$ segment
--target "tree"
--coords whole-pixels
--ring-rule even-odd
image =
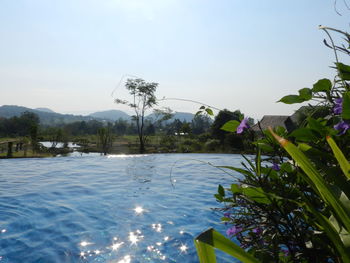
[[[98,129],[98,144],[101,148],[101,154],[107,155],[107,154],[112,146],[112,135],[110,127],[105,127]]]
[[[154,94],[159,83],[150,83],[146,82],[142,79],[128,79],[125,85],[129,93],[132,97],[131,102],[126,100],[117,99],[114,101],[118,104],[124,104],[134,109],[135,114],[133,117],[137,127],[137,131],[139,139],[139,152],[144,154],[145,150],[145,145],[146,137],[144,136],[145,120],[145,115],[146,111],[150,109],[157,104],[156,100],[156,96]]]
[[[215,118],[215,119],[211,127],[212,135],[215,139],[219,139],[221,144],[223,144],[225,139],[226,134],[228,134],[228,133],[220,128],[227,122],[231,120],[235,120],[240,121],[242,114],[238,109],[234,112],[232,112],[226,109],[223,110],[221,110]]]
[[[206,132],[210,127],[212,121],[211,120],[208,116],[202,115],[196,115],[191,122],[191,125],[192,133],[197,135]]]

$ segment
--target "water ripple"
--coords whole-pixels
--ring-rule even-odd
[[[209,208],[218,206],[213,197],[218,184],[229,184],[233,178],[202,162],[209,162],[219,165],[239,165],[241,157],[234,155],[194,154],[127,155],[111,155],[106,157],[94,154],[89,155],[42,159],[0,160],[1,169],[0,178],[0,261],[8,263],[17,262],[109,262],[123,263],[150,262],[198,262],[192,239],[206,228],[213,227],[224,233],[224,226],[218,223],[220,216]],[[220,262],[233,262],[220,253]],[[174,184],[169,183],[172,177]]]

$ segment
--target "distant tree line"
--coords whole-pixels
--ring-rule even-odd
[[[191,151],[195,151],[199,149],[205,149],[209,151],[226,151],[232,149],[241,150],[245,150],[249,138],[233,133],[227,133],[220,128],[229,120],[242,120],[243,114],[238,110],[233,112],[226,109],[219,112],[213,120],[206,115],[197,115],[189,122],[177,119],[164,121],[156,121],[148,119],[144,119],[144,133],[146,136],[157,135],[164,137],[163,144],[174,145],[176,135],[188,138],[185,143]],[[34,113],[28,112],[24,112],[21,116],[9,118],[0,118],[0,137],[28,137],[33,141],[45,139],[52,142],[53,146],[60,142],[66,143],[75,136],[95,135],[101,138],[106,135],[106,130],[110,136],[138,135],[138,130],[135,122],[122,119],[112,122],[92,120],[88,121],[80,121],[64,124],[54,126],[40,125],[39,117]],[[111,145],[109,141],[106,145]],[[253,120],[249,121],[253,124]]]
[[[40,122],[39,118],[36,114],[29,112],[23,112],[18,118],[17,116],[9,118],[0,118],[0,137],[4,137],[30,136],[34,133],[37,133]]]

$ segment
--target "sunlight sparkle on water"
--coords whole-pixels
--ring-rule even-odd
[[[130,263],[131,261],[131,256],[130,255],[126,255],[127,256],[123,256],[125,257],[117,262],[119,263]]]
[[[162,226],[159,222],[159,224],[152,224],[152,229],[153,229],[157,232],[161,232],[162,230]]]
[[[118,250],[124,243],[125,242],[119,242],[121,243],[116,243],[112,244],[111,249],[114,251]]]
[[[140,240],[141,239],[144,237],[141,235],[141,231],[140,230],[136,230],[136,233],[132,232],[129,233],[129,240],[131,243],[131,245],[136,245]]]
[[[137,206],[134,210],[136,214],[141,214],[145,211],[144,210],[141,206]]]
[[[186,252],[188,248],[186,245],[182,244],[179,249],[180,249],[181,252]]]
[[[79,244],[84,247],[88,245],[93,244],[85,241],[83,241]]]

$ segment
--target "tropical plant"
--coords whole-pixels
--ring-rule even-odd
[[[350,116],[350,66],[339,62],[337,52],[342,52],[350,56],[350,35],[342,31],[321,26],[330,38],[331,44],[325,43],[334,50],[336,57],[335,67],[338,73],[334,80],[322,79],[315,83],[312,88],[299,89],[298,95],[287,95],[279,101],[288,104],[316,101],[316,105],[310,106],[323,111],[321,116],[310,110],[309,114],[296,130],[290,133],[280,126],[264,132],[264,138],[255,141],[256,153],[254,160],[245,157],[243,168],[233,167],[221,167],[240,175],[237,181],[228,188],[219,185],[215,198],[224,205],[222,221],[229,226],[225,234],[240,244],[241,249],[235,244],[212,230],[198,236],[195,241],[201,262],[215,262],[212,247],[216,247],[227,252],[244,262],[293,262],[350,262],[350,165],[348,161],[350,154],[349,140]],[[244,118],[240,123],[236,121],[227,122],[222,128],[227,131],[241,133],[250,126]],[[346,45],[336,46],[329,32],[339,32],[345,39]]]

